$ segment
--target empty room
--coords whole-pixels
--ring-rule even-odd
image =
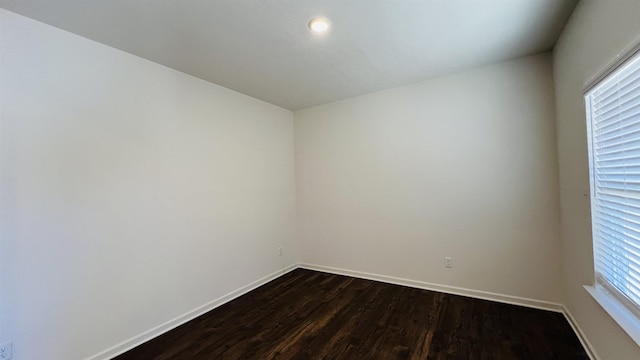
[[[640,0],[0,0],[0,360],[323,359],[553,359],[640,360]]]

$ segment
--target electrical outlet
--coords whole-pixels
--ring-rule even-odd
[[[8,360],[12,359],[12,342],[7,342],[0,344],[0,360]]]
[[[453,267],[452,258],[453,257],[447,257],[443,258],[445,259],[445,267],[447,268],[451,268]]]
[[[278,249],[278,256],[282,256],[283,254],[283,249],[284,248],[280,247]]]

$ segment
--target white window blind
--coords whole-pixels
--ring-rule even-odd
[[[592,220],[595,271],[597,284],[604,287],[626,307],[636,314],[640,316],[640,55],[636,54],[591,89],[585,96],[588,119]]]

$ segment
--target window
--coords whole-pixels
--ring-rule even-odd
[[[640,121],[640,54],[636,53],[585,94],[589,148],[589,159],[591,190],[592,228],[593,234],[595,278],[595,287],[601,294],[605,294],[614,305],[619,307],[624,319],[620,320],[613,316],[638,343],[640,336]],[[631,330],[620,322],[631,323]]]

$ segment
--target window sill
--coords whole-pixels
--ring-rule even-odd
[[[623,305],[603,287],[597,285],[595,286],[585,286],[584,287],[589,293],[600,305],[618,324],[635,342],[640,347],[640,319],[637,315],[633,313]]]

